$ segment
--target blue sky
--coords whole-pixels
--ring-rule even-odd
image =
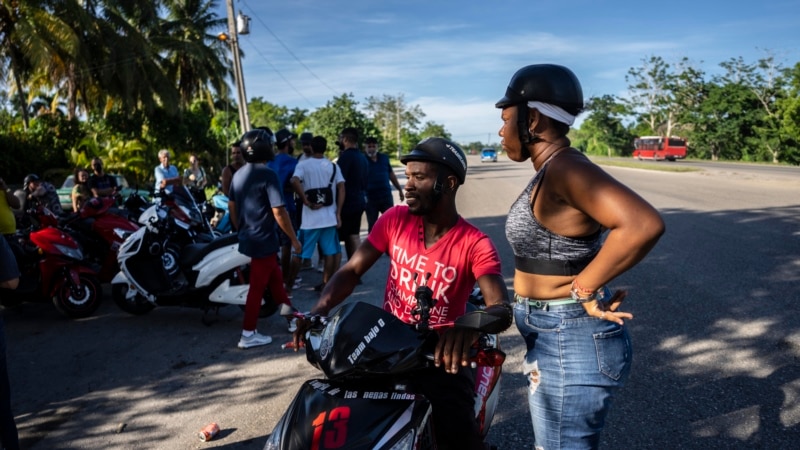
[[[421,106],[428,120],[444,125],[457,142],[499,142],[500,112],[494,107],[516,69],[531,63],[557,63],[571,68],[581,81],[585,97],[627,94],[626,72],[651,56],[658,56],[673,64],[685,56],[708,74],[719,73],[719,63],[739,57],[750,63],[771,54],[786,68],[800,61],[800,0],[725,1],[673,0],[667,2],[566,0],[496,1],[292,0],[287,1],[233,0],[234,9],[251,17],[250,34],[240,36],[247,98],[260,97],[274,104],[313,111],[337,95],[350,92],[362,105],[368,96],[403,95],[408,104]],[[227,17],[225,0],[217,0],[220,17]]]

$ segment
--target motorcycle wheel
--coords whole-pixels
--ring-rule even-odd
[[[149,313],[155,306],[143,296],[139,294],[129,300],[127,297],[128,285],[125,283],[112,284],[112,298],[119,308],[128,313],[135,315],[143,315]]]
[[[101,286],[99,281],[94,277],[84,274],[79,275],[80,285],[70,287],[69,283],[64,283],[60,286],[52,300],[54,305],[59,312],[70,318],[82,318],[91,316],[99,307],[101,299]]]
[[[162,257],[162,264],[166,273],[171,279],[177,275],[180,269],[179,265],[180,247],[174,244],[170,243],[165,246],[165,248]]]

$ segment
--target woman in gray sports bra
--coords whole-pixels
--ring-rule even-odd
[[[642,198],[610,176],[571,146],[566,132],[583,108],[582,90],[576,76],[566,67],[549,64],[525,66],[514,74],[504,96],[496,105],[502,112],[503,125],[499,132],[504,149],[511,160],[521,162],[531,159],[535,175],[511,207],[506,224],[506,233],[515,255],[515,322],[528,347],[524,364],[536,448],[597,448],[606,417],[616,391],[627,379],[632,357],[632,346],[624,321],[634,316],[619,309],[626,292],[621,291],[611,294],[606,284],[642,260],[654,246],[664,231],[664,224],[658,212]]]

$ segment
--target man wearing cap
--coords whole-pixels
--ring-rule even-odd
[[[416,286],[423,282],[432,289],[436,307],[431,311],[430,324],[454,321],[465,313],[468,298],[477,281],[485,300],[485,313],[504,319],[506,328],[512,324],[512,313],[497,251],[490,238],[459,215],[456,205],[457,190],[465,181],[467,169],[466,156],[456,144],[443,138],[431,137],[420,142],[411,152],[401,157],[408,180],[405,187],[407,205],[394,206],[380,216],[372,230],[353,256],[331,277],[310,313],[325,316],[350,295],[361,277],[384,255],[388,255],[391,262],[384,293],[383,308],[404,322],[414,324],[419,320],[414,315]],[[434,354],[434,367],[417,372],[408,382],[409,388],[424,395],[433,405],[433,420],[438,448],[484,450],[474,413],[474,376],[468,365],[467,355],[478,334],[470,330],[454,328],[441,333]],[[296,345],[311,324],[301,318],[293,337]]]
[[[404,199],[403,191],[394,172],[388,157],[384,154],[378,151],[378,140],[374,137],[367,137],[365,140],[365,151],[369,165],[369,176],[367,188],[367,194],[366,213],[368,224],[368,230],[371,231],[380,214],[384,213],[388,209],[393,206],[393,196],[389,182],[397,189],[401,203]]]
[[[301,145],[302,151],[298,157],[298,161],[300,161],[311,158],[313,155],[311,142],[313,137],[313,134],[309,132],[304,132],[300,134],[299,140]]]
[[[292,155],[294,148],[294,140],[298,136],[285,128],[276,131],[276,153],[274,159],[266,164],[277,173],[280,184],[282,186],[286,210],[290,218],[295,234],[299,229],[299,215],[290,181],[298,161]],[[289,238],[282,230],[278,230],[281,252],[281,268],[286,286],[287,292],[291,293],[294,286],[289,285],[291,264],[291,242]]]

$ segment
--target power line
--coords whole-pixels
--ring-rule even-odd
[[[306,64],[302,62],[290,48],[277,36],[255,12],[252,7],[249,6],[246,1],[242,1],[248,10],[256,19],[273,37],[287,52],[299,64],[318,81],[332,92],[334,96],[338,95],[340,94],[326,83],[309,68]],[[281,75],[282,78],[286,79]],[[275,67],[270,64],[270,66]]]

